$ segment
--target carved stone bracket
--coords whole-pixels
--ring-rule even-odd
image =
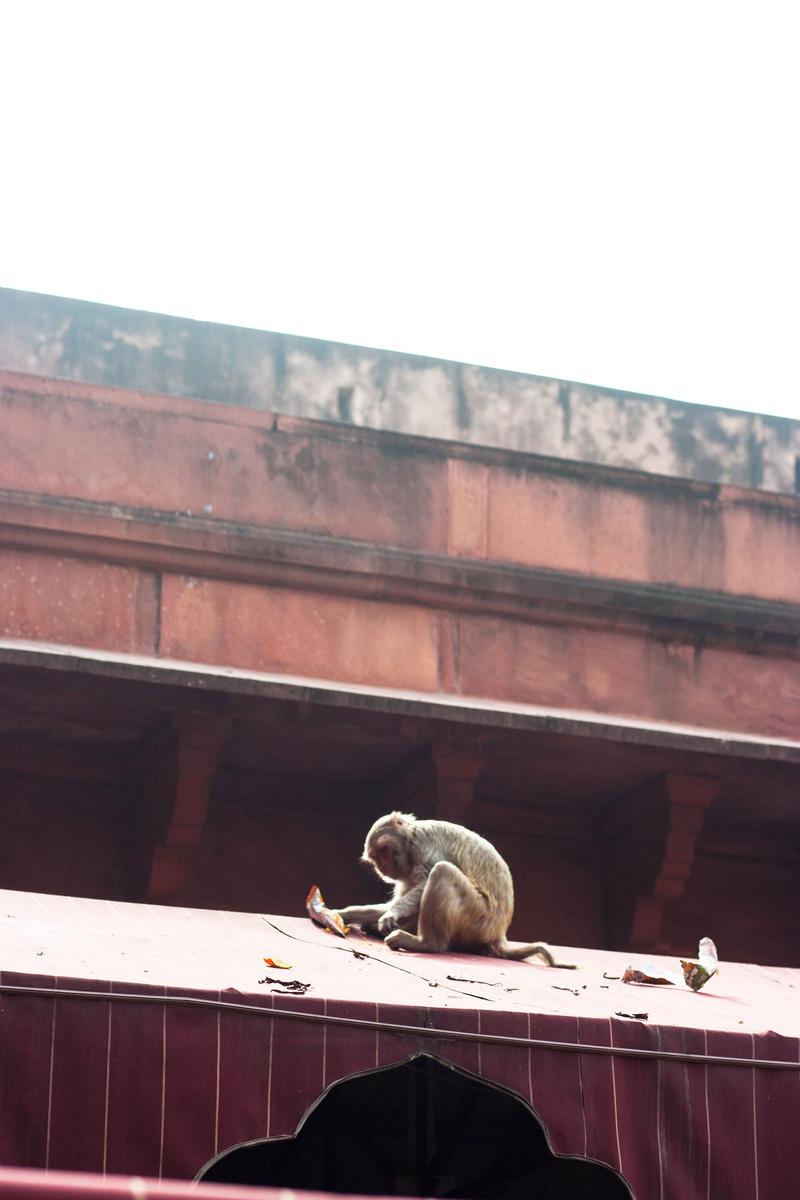
[[[482,766],[482,759],[479,749],[473,745],[447,743],[431,743],[414,755],[387,779],[384,794],[386,808],[415,811],[417,816],[466,823],[474,797],[475,788]]]
[[[705,812],[720,788],[720,780],[710,777],[668,771],[608,807],[603,820],[606,860],[611,948],[657,951],[670,949],[663,945],[663,924],[666,905],[682,897],[693,868],[697,839],[703,828]]]
[[[230,724],[229,717],[195,712],[174,714],[169,727],[147,745],[142,756],[143,779],[138,817],[139,832],[141,891],[148,902],[174,903],[179,898],[185,882],[192,855],[204,834],[208,810],[210,787],[215,775],[219,758]]]

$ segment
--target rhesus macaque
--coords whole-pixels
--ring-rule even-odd
[[[437,952],[461,949],[517,960],[538,954],[550,967],[574,967],[555,961],[546,943],[538,942],[513,948],[506,939],[514,907],[513,882],[506,862],[488,841],[463,826],[445,821],[416,819],[413,815],[393,812],[376,821],[367,836],[361,861],[371,865],[380,877],[395,886],[392,899],[387,903],[364,906],[351,906],[338,910],[346,923],[377,927],[389,948],[421,952]]]

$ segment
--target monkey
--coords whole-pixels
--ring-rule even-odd
[[[514,899],[513,884],[509,866],[489,841],[461,825],[446,821],[417,819],[414,815],[394,811],[378,819],[367,833],[361,861],[371,866],[383,881],[394,884],[393,898],[386,903],[337,909],[345,923],[377,928],[390,949],[423,952],[437,952],[459,949],[519,960],[538,955],[548,966],[574,969],[574,964],[556,962],[547,944],[540,941],[514,948],[505,937],[513,915]]]

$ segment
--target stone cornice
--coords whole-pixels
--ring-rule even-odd
[[[676,640],[701,640],[704,644],[734,641],[751,649],[791,651],[800,639],[800,609],[794,605],[752,597],[581,574],[416,551],[357,540],[264,527],[0,489],[0,546],[137,566],[149,570],[377,598],[387,601],[540,621],[620,627],[645,625],[652,636]]]
[[[223,712],[215,698],[217,693],[240,698],[260,697],[360,711],[385,713],[447,724],[451,728],[467,726],[580,737],[766,762],[800,764],[800,741],[741,732],[634,718],[614,713],[603,714],[442,694],[431,694],[238,669],[135,654],[0,638],[0,664],[87,675],[186,689],[192,693],[191,711]]]

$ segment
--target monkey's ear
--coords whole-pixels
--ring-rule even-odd
[[[417,823],[414,815],[409,813],[402,813],[396,811],[390,814],[390,819],[393,826],[398,830],[402,830]]]

